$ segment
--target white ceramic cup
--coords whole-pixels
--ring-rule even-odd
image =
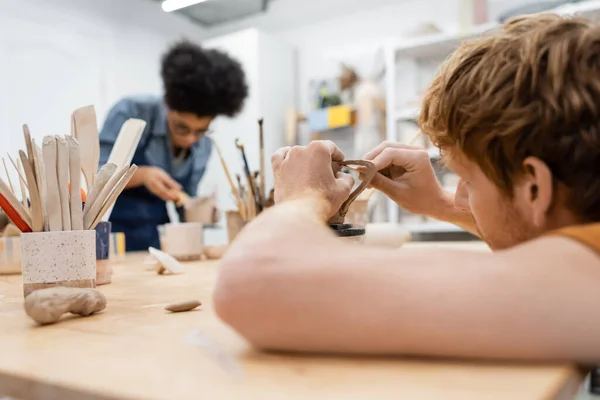
[[[167,224],[162,227],[161,242],[162,250],[179,260],[190,260],[199,259],[203,253],[203,224],[194,222],[192,223],[185,223]]]
[[[61,231],[30,233],[24,233],[20,235],[24,293],[25,297],[34,290],[57,286],[91,288],[95,287],[96,271],[96,232],[92,230],[83,230],[79,231]]]

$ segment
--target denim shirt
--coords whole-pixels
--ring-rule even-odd
[[[179,164],[175,166],[167,124],[167,110],[161,98],[154,96],[138,96],[125,98],[116,103],[109,112],[99,135],[100,147],[100,165],[104,165],[108,159],[120,130],[125,121],[131,118],[144,120],[147,124],[142,135],[139,146],[148,143],[145,154],[146,158],[151,165],[161,168],[176,180],[180,180],[188,176],[191,169],[191,177],[187,185],[183,189],[191,196],[196,196],[199,183],[205,171],[212,149],[212,144],[209,138],[204,136],[192,146],[190,155]]]

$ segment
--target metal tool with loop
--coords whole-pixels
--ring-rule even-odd
[[[344,219],[352,203],[367,187],[377,172],[375,166],[372,162],[363,160],[346,160],[339,162],[335,161],[331,163],[335,175],[344,167],[355,166],[361,167],[360,171],[363,175],[363,179],[360,185],[351,193],[349,197],[342,205],[336,214],[328,220],[328,224],[333,226],[336,225],[344,224]]]

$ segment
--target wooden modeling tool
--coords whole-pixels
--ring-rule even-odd
[[[46,175],[47,199],[48,225],[50,231],[62,231],[62,211],[59,191],[58,186],[57,161],[57,143],[54,136],[47,136],[43,138],[42,149]]]
[[[136,150],[146,125],[145,121],[138,119],[128,119],[122,126],[109,156],[107,163],[111,163],[116,165],[118,169],[120,169],[131,164],[135,151]]]
[[[259,135],[260,157],[260,189],[259,194],[261,202],[261,207],[265,205],[262,203],[266,197],[265,172],[266,172],[264,154],[264,139],[263,120],[262,118],[258,120],[259,128]]]
[[[61,207],[63,231],[71,231],[71,223],[70,200],[68,184],[69,182],[69,166],[70,162],[69,157],[69,151],[68,144],[65,139],[57,136],[56,138],[57,142],[57,172],[59,195]]]
[[[44,228],[44,221],[41,206],[41,202],[34,173],[33,170],[31,161],[28,160],[24,151],[20,150],[19,153],[22,164],[24,169],[28,184],[29,190],[29,199],[31,206],[31,218],[32,222],[30,226],[33,232],[42,232]]]
[[[31,220],[26,210],[10,190],[10,189],[2,179],[0,179],[0,206],[4,211],[9,219],[23,232],[31,232]]]
[[[14,159],[7,153],[7,158],[8,156],[9,160],[13,166],[19,177],[19,180],[23,186],[24,185],[26,189],[26,186],[25,178],[23,175],[21,170],[18,165],[18,163],[15,163]]]
[[[244,170],[248,184],[249,188],[249,199],[252,199],[248,203],[250,210],[250,217],[253,218],[257,215],[257,210],[258,212],[262,211],[262,207],[257,200],[257,192],[258,188],[255,187],[246,157],[244,145],[240,139],[236,139],[235,143],[238,148],[241,152]]]
[[[4,168],[7,178],[10,189],[13,194],[15,194],[14,188],[12,182],[10,178],[10,175],[7,167],[6,162],[4,157],[2,157],[2,160]]]
[[[69,148],[69,168],[70,182],[69,186],[70,202],[70,208],[71,230],[83,230],[83,216],[82,205],[81,182],[81,172],[80,151],[79,142],[71,136],[66,136],[66,140]]]
[[[28,125],[24,124],[23,127],[23,132],[26,145],[26,151],[27,160],[29,163],[31,168],[34,173],[34,179],[35,177],[35,173],[34,156],[33,145],[30,132]]]
[[[21,179],[20,189],[21,191],[21,197],[22,195],[21,201],[23,206],[28,213],[30,206],[27,199],[27,195],[26,188],[28,189],[26,178],[20,158],[18,158],[17,161],[17,170]]]
[[[123,125],[116,140],[107,162],[115,164],[118,168],[122,168],[126,166],[130,166],[137,148],[146,126],[146,122],[139,119],[128,119]],[[108,221],[112,212],[112,206],[104,215],[102,218],[103,221]]]
[[[99,140],[95,110],[94,106],[87,106],[75,110],[72,115],[72,135],[80,142],[81,161],[82,169],[87,188],[89,192],[94,182],[99,162]]]
[[[36,174],[36,179],[37,187],[39,192],[42,211],[42,215],[44,220],[44,231],[47,231],[49,228],[47,212],[47,193],[45,173],[45,167],[43,161],[43,157],[42,150],[36,143],[34,139],[32,139],[33,150],[35,170]]]
[[[113,174],[93,201],[89,200],[86,204],[86,208],[83,213],[84,226],[91,226],[92,222],[96,219],[105,202],[117,184],[129,170],[129,166],[122,168],[117,172]]]
[[[210,135],[209,137],[213,144],[216,150],[220,160],[231,189],[232,193],[235,197],[238,209],[240,213],[244,212],[244,204],[235,186],[224,158],[215,140]],[[242,214],[242,215],[244,219],[244,215]]]
[[[99,195],[113,175],[117,172],[117,165],[110,163],[106,163],[108,164],[103,165],[98,174],[95,182],[92,186],[90,190],[88,190],[87,198],[85,206],[83,210],[83,217],[85,220],[85,217],[89,211],[89,210],[96,201]]]
[[[127,184],[131,179],[137,170],[139,168],[134,164],[129,167],[129,169],[127,172],[117,184],[114,188],[105,202],[97,217],[87,229],[94,229],[101,220],[102,216],[113,206],[118,197],[125,188]]]

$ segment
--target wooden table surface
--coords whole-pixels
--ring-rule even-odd
[[[22,400],[121,399],[342,399],[479,399],[571,399],[584,376],[573,365],[524,365],[396,358],[305,356],[260,353],[253,350],[236,334],[217,319],[213,311],[211,297],[218,269],[218,262],[187,263],[185,275],[164,276],[148,271],[141,256],[137,255],[114,267],[113,283],[99,288],[108,298],[108,306],[103,313],[87,318],[72,318],[52,326],[38,327],[24,313],[20,276],[0,276],[0,394]],[[163,308],[167,303],[196,298],[204,303],[198,311],[169,315]],[[479,247],[470,243],[467,247]]]

